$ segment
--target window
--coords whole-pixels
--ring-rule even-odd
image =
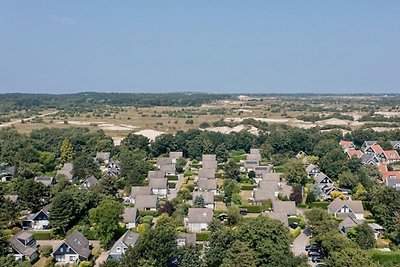
[[[64,253],[64,248],[62,246],[60,249],[61,254],[63,251]]]

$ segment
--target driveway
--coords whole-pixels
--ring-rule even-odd
[[[302,254],[307,254],[307,252],[305,251],[305,247],[308,243],[309,245],[309,237],[304,234],[304,232],[300,232],[302,233],[293,241],[292,252],[297,256],[301,255]]]
[[[168,195],[167,196],[168,200],[170,200],[174,199],[177,195],[177,194],[181,188],[182,185],[184,180],[184,174],[178,174],[178,180],[176,184],[175,188],[171,189],[170,190]]]

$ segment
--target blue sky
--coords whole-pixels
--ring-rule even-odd
[[[253,0],[151,1],[106,1],[96,0],[40,1],[0,0],[0,93],[13,92],[69,93],[82,91],[145,92],[196,91],[225,93],[295,93],[299,92],[320,93],[400,93],[400,1],[341,0],[337,1],[304,0]]]

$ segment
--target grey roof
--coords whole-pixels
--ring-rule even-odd
[[[368,224],[371,228],[372,229],[375,231],[383,231],[384,229],[384,227],[376,223],[368,223]]]
[[[377,157],[373,154],[368,153],[364,153],[361,157],[361,159],[360,157],[362,163],[368,163],[375,158]]]
[[[157,159],[157,163],[155,163],[159,166],[165,165],[169,165],[172,164],[172,159],[168,157],[161,157]]]
[[[340,231],[347,232],[345,231],[349,228],[356,227],[358,225],[363,223],[363,220],[358,220],[350,216],[346,216],[343,220],[344,221],[340,222],[339,226],[338,226]]]
[[[265,215],[270,218],[276,220],[281,221],[284,226],[288,227],[288,214],[286,213],[269,212],[268,212],[264,212],[263,215]]]
[[[183,157],[183,152],[177,152],[179,151],[175,152],[172,152],[172,150],[169,154],[169,157],[172,159],[178,159],[182,157]]]
[[[134,186],[130,188],[132,189],[131,190],[130,197],[135,199],[137,196],[142,195],[151,195],[152,191],[151,187],[149,186]]]
[[[87,185],[91,186],[95,185],[99,183],[98,179],[93,176],[92,176],[88,178],[82,183],[81,188],[83,185],[84,184],[89,184]]]
[[[13,176],[15,173],[15,168],[16,170],[15,166],[12,166],[6,163],[1,163],[0,166],[0,175],[8,175],[6,174]]]
[[[217,188],[217,184],[216,179],[199,179],[197,185],[200,189],[201,190],[216,190]]]
[[[207,169],[217,169],[217,167],[218,165],[216,160],[206,160],[202,161],[202,168]]]
[[[185,245],[192,245],[196,244],[196,234],[184,233],[186,234],[178,234],[177,236],[177,240],[182,239],[186,240],[185,241]]]
[[[37,176],[33,179],[37,182],[40,182],[45,185],[48,186],[52,184],[53,182],[53,177],[47,176]]]
[[[265,173],[267,173],[271,172],[271,168],[272,169],[270,166],[255,166],[254,169],[255,173],[258,175]]]
[[[138,210],[142,210],[147,208],[151,209],[152,208],[157,208],[158,200],[157,196],[155,195],[139,195],[136,197],[135,206]]]
[[[362,202],[357,200],[342,200],[339,198],[337,198],[329,204],[327,208],[332,212],[335,213],[345,205],[353,212],[356,213],[363,213],[364,211],[362,204]]]
[[[108,161],[110,158],[110,152],[97,152],[96,155],[96,159],[100,159],[104,161]]]
[[[164,173],[174,173],[176,170],[175,165],[171,164],[167,164],[169,165],[161,165],[160,167],[160,171]]]
[[[289,215],[297,215],[297,213],[296,206],[294,201],[273,201],[272,204],[272,208],[274,212],[279,213],[285,213]]]
[[[212,221],[213,217],[213,210],[209,208],[189,208],[188,215],[188,223],[208,223]]]
[[[50,211],[52,207],[52,203],[45,205],[42,209],[35,213],[31,213],[26,216],[25,219],[26,220],[33,220],[42,212],[44,212],[48,217],[50,212]]]
[[[261,180],[258,185],[258,189],[259,188],[263,190],[279,191],[278,181],[268,180]]]
[[[133,207],[125,207],[123,215],[123,222],[126,223],[132,223],[136,222],[137,216],[137,208]]]
[[[89,248],[89,242],[87,238],[78,231],[74,231],[72,234],[68,235],[65,239],[65,243],[69,246],[77,253],[81,256],[88,259],[91,254],[91,250]]]
[[[274,200],[276,199],[276,195],[274,191],[270,190],[264,190],[258,189],[254,191],[254,195],[253,197],[255,202],[257,203],[261,203],[266,201],[270,199],[270,200]]]
[[[4,198],[10,201],[15,203],[16,202],[18,201],[18,195],[4,195]]]
[[[325,178],[329,178],[329,179],[331,182],[332,184],[332,181],[327,175],[322,172],[318,173],[314,178],[314,181],[317,183],[321,183]]]
[[[214,154],[203,154],[202,157],[202,161],[216,161],[216,155]]]
[[[12,237],[8,239],[8,241],[13,249],[14,249],[19,253],[25,256],[29,257],[36,253],[37,251],[36,247],[27,246],[19,240],[26,240],[32,237],[32,234],[26,231],[20,231]]]
[[[150,179],[149,186],[153,189],[165,189],[167,188],[168,180],[165,178],[152,178],[154,179]]]
[[[121,243],[126,244],[124,245],[128,247],[130,246],[134,246],[136,243],[139,237],[139,234],[137,233],[131,232],[133,231],[128,230],[115,242],[111,250],[115,250]]]
[[[319,171],[319,167],[318,166],[313,164],[309,164],[306,169],[306,172],[309,173],[314,169],[317,168]]]
[[[263,173],[262,176],[262,180],[265,181],[271,181],[280,182],[280,173]]]
[[[364,145],[368,147],[369,146],[377,144],[377,141],[365,141],[364,140],[363,147]]]
[[[68,180],[72,180],[73,178],[72,171],[73,167],[72,163],[65,163],[61,169],[57,171],[56,177],[58,178],[62,175],[66,177]]]
[[[150,179],[157,178],[164,178],[165,176],[165,172],[161,171],[149,171],[148,174],[147,178],[150,180]]]
[[[192,199],[194,203],[194,201],[197,196],[202,196],[205,204],[213,204],[214,202],[214,193],[212,192],[208,192],[196,191],[198,192],[193,192],[193,197]]]
[[[200,179],[204,179],[202,178],[209,179],[215,179],[215,169],[210,169],[202,168],[199,170],[198,177]]]
[[[259,166],[259,161],[257,160],[245,160],[244,163],[244,167],[247,168],[255,168],[253,167]]]
[[[246,154],[246,160],[250,160],[259,162],[260,160],[261,162],[261,155],[259,154]]]
[[[250,149],[250,154],[260,154],[260,150],[258,149]]]

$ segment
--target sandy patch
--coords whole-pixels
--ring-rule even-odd
[[[118,131],[131,130],[139,127],[135,126],[134,126],[122,124],[99,124],[98,127],[104,130],[109,131]]]
[[[116,146],[120,146],[121,143],[124,138],[125,137],[112,137],[112,139],[115,147]]]
[[[400,112],[386,112],[380,111],[382,112],[375,112],[375,114],[383,115],[385,117],[395,117],[400,116]]]
[[[349,125],[354,121],[338,119],[334,118],[330,118],[332,119],[328,119],[319,121],[316,122],[317,125]]]
[[[139,135],[141,135],[146,137],[150,140],[153,141],[157,138],[156,137],[161,135],[165,133],[166,132],[162,132],[150,129],[146,129],[134,133],[134,134]]]
[[[92,121],[68,121],[68,124],[75,125],[96,125],[101,124],[106,122]],[[59,124],[64,124],[64,122],[62,121],[58,122],[55,123]]]
[[[392,127],[372,127],[373,130],[377,132],[381,132],[390,131],[397,130],[400,128]]]
[[[258,135],[259,131],[259,129],[253,126],[239,125],[234,127],[233,128],[225,126],[219,127],[214,127],[208,128],[205,130],[209,131],[222,133],[227,134],[234,132],[239,132],[244,130],[252,134],[257,135]]]

